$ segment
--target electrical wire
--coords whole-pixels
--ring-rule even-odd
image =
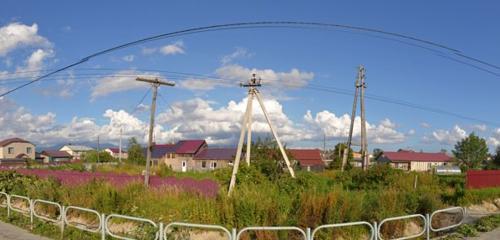
[[[370,28],[349,25],[328,23],[293,21],[262,21],[258,22],[246,22],[222,24],[200,27],[196,27],[152,36],[133,41],[103,50],[89,55],[72,64],[44,74],[28,82],[8,90],[0,94],[0,98],[50,76],[86,62],[93,58],[121,49],[151,41],[168,38],[175,37],[204,32],[227,30],[250,28],[278,27],[295,27],[299,28],[306,27],[316,27],[335,28],[353,30],[357,31],[375,33],[422,43],[430,46],[450,51],[456,55],[481,64],[485,64],[491,67],[500,68],[495,65],[464,54],[459,50],[442,44],[407,35]]]
[[[466,115],[438,108],[422,105],[399,99],[378,95],[370,94],[368,93],[364,95],[366,99],[405,107],[449,116],[465,120],[477,122],[493,126],[500,126],[500,123],[467,116]],[[234,83],[238,80],[232,79],[226,79],[211,75],[202,74],[196,73],[176,72],[166,70],[148,69],[135,69],[138,71],[150,71],[174,74],[175,75],[166,75],[166,78],[172,80],[186,80],[195,77],[213,80],[218,80],[220,84],[224,84],[226,86],[238,86]],[[354,96],[352,90],[310,83],[307,85],[300,85],[288,84],[289,87],[304,88],[310,90],[326,92],[347,96]],[[137,74],[114,74],[108,75],[100,73],[98,74],[83,74],[75,73],[74,79],[93,79],[96,77],[128,77],[135,78]],[[139,104],[133,109],[132,114],[134,114],[137,110],[137,109],[151,89],[148,90],[141,100]],[[50,78],[43,81],[52,80],[60,80],[60,78]],[[167,102],[159,92],[160,99],[161,97],[165,104]],[[114,71],[121,70],[119,69],[105,69]],[[269,87],[269,85],[265,85],[264,87]]]

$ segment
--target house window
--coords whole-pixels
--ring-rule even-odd
[[[206,168],[206,161],[202,161],[201,167],[204,168]]]
[[[14,147],[8,147],[8,154],[14,154]]]
[[[212,162],[211,164],[211,168],[214,169],[217,167],[217,162]]]
[[[27,147],[26,149],[26,153],[29,154],[31,154],[32,150],[32,148],[31,147]]]

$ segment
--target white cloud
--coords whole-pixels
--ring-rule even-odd
[[[247,98],[239,102],[231,101],[225,106],[217,109],[213,108],[213,103],[197,98],[187,101],[174,103],[167,111],[158,115],[158,123],[168,125],[170,130],[160,138],[167,139],[174,137],[177,138],[203,138],[207,137],[211,144],[232,144],[237,142],[241,127],[241,122],[247,103]],[[276,129],[282,141],[291,142],[310,138],[311,135],[305,130],[300,128],[289,119],[283,111],[282,105],[273,99],[265,99],[264,101],[272,122]],[[252,127],[253,131],[256,136],[270,134],[270,130],[262,112],[259,107],[257,101],[253,102],[253,123]]]
[[[136,81],[137,77],[155,78],[156,77],[160,78],[160,74],[155,72],[139,72],[135,70],[123,70],[102,78],[97,81],[97,85],[92,88],[91,96],[91,100],[95,100],[96,98],[108,95],[112,93],[150,87],[147,83]]]
[[[467,135],[466,131],[456,124],[451,130],[447,130],[439,129],[432,132],[432,136],[434,140],[442,144],[451,145],[452,145],[466,137],[467,137]]]
[[[271,69],[258,69],[254,68],[252,69],[234,64],[220,66],[215,72],[215,77],[211,78],[189,78],[179,83],[181,87],[192,90],[210,90],[216,87],[223,86],[227,87],[236,86],[240,83],[246,83],[253,73],[255,73],[261,78],[264,85],[279,86],[279,88],[275,88],[275,91],[279,91],[283,90],[283,87],[294,88],[299,88],[304,86],[314,78],[314,73],[302,71],[294,68],[287,72],[278,72]]]
[[[17,65],[14,72],[4,71],[0,71],[0,80],[4,80],[10,78],[32,78],[38,76],[40,71],[45,67],[46,61],[54,56],[54,52],[52,48],[52,43],[42,36],[38,35],[38,25],[34,24],[30,26],[19,23],[12,23],[0,28],[0,57],[4,57],[4,64],[9,67]],[[7,54],[19,49],[23,49],[31,52],[23,62],[15,63]]]
[[[253,54],[248,52],[247,49],[243,48],[236,48],[236,50],[230,54],[226,55],[221,58],[221,63],[224,65],[226,65],[232,62],[236,59],[241,58],[248,58],[252,56],[253,56]]]
[[[170,55],[183,54],[185,53],[183,41],[176,41],[176,42],[172,44],[166,45],[160,48],[160,52],[165,55]]]
[[[36,23],[30,26],[19,23],[11,23],[7,25],[0,28],[0,57],[5,56],[10,52],[20,47],[29,46],[36,46],[46,48],[51,48],[51,43],[45,38],[39,35],[38,34],[38,26]]]
[[[496,128],[492,135],[492,136],[489,137],[487,143],[495,147],[500,146],[500,128]]]
[[[135,58],[135,56],[133,55],[125,55],[127,56],[123,56],[122,59],[124,61],[129,62],[133,62]]]
[[[411,128],[408,132],[408,135],[412,135],[416,134],[416,130],[412,129]]]
[[[49,49],[36,49],[25,61],[25,66],[18,67],[16,71],[17,75],[22,76],[31,76],[33,77],[39,74],[38,73],[43,67],[44,61],[49,58],[53,57],[54,53],[53,50]]]
[[[472,129],[476,130],[480,132],[485,132],[487,130],[487,126],[484,124],[475,124],[477,125],[473,125],[472,128]]]
[[[337,117],[335,114],[325,110],[317,113],[314,117],[309,110],[304,116],[304,120],[315,128],[315,132],[320,135],[325,134],[328,138],[335,139],[348,139],[351,117],[347,114]],[[400,143],[406,140],[405,134],[398,131],[395,123],[388,119],[383,119],[378,125],[367,123],[367,136],[370,142],[379,144]],[[354,121],[353,136],[358,141],[361,134],[361,120],[359,116],[357,116]]]
[[[123,138],[137,137],[140,141],[145,142],[147,138],[148,123],[143,121],[123,110],[106,110],[102,115],[105,120],[104,124],[98,124],[95,119],[86,117],[73,117],[69,123],[56,123],[56,114],[50,113],[36,115],[32,114],[25,109],[17,106],[8,99],[2,99],[0,103],[0,136],[9,137],[21,137],[43,145],[51,145],[70,142],[84,142],[93,141],[99,136],[103,142],[117,143],[119,138],[119,131],[123,128]],[[176,102],[163,111],[159,110],[154,135],[156,142],[170,142],[182,139],[195,138],[205,138],[210,144],[225,145],[236,145],[239,136],[243,114],[247,104],[247,99],[237,102],[233,100],[218,108],[214,107],[215,103],[198,98],[186,101]],[[319,141],[323,139],[323,131],[329,138],[346,139],[350,120],[348,114],[338,117],[327,111],[318,112],[314,118],[309,110],[304,117],[305,122],[293,122],[285,113],[282,105],[274,99],[263,99],[270,118],[282,141],[289,145],[296,145],[303,141]],[[405,140],[405,135],[393,127],[398,126],[388,119],[384,119],[378,124],[368,124],[367,130],[370,143],[384,144],[389,143],[398,143]],[[253,111],[253,128],[254,138],[271,136],[271,132],[258,103],[254,100]],[[359,127],[355,127],[354,136],[359,138]],[[359,118],[355,118],[358,126],[359,126]]]

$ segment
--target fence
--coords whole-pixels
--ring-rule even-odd
[[[309,228],[303,229],[298,227],[288,226],[259,226],[242,228],[238,231],[235,229],[230,230],[222,226],[217,225],[195,224],[189,223],[173,222],[166,225],[148,219],[116,214],[106,215],[91,209],[74,206],[64,206],[55,202],[38,199],[31,199],[27,197],[0,192],[0,208],[6,208],[9,218],[13,211],[20,213],[30,218],[31,228],[35,218],[55,224],[60,226],[61,232],[61,239],[63,239],[65,227],[71,227],[88,232],[100,234],[102,240],[109,236],[117,239],[130,240],[136,240],[133,238],[119,235],[111,230],[111,219],[118,219],[137,222],[151,226],[154,231],[154,240],[167,240],[169,230],[171,230],[175,227],[181,227],[193,229],[203,229],[221,232],[227,240],[240,240],[241,236],[246,232],[255,231],[294,231],[300,233],[303,240],[314,240],[319,230],[327,229],[336,229],[344,227],[361,226],[368,227],[370,240],[385,240],[381,232],[383,226],[389,222],[413,219],[411,218],[421,219],[422,223],[422,231],[412,235],[391,239],[389,240],[398,240],[418,238],[424,236],[428,240],[432,232],[440,232],[452,229],[461,225],[467,213],[463,207],[454,207],[438,210],[426,215],[417,214],[387,218],[381,221],[372,223],[362,221],[358,222],[343,223],[322,225],[313,229]],[[432,225],[433,220],[437,214],[444,213],[455,213],[460,212],[462,217],[460,221],[454,224],[438,228],[434,228]],[[96,216],[97,223],[92,226],[73,221],[69,217],[68,211],[75,211]],[[38,212],[36,206],[43,204],[54,207],[57,210],[55,218]],[[24,202],[24,209],[20,203],[19,202]],[[16,205],[12,204],[17,200]]]
[[[467,188],[480,188],[495,187],[499,187],[500,185],[500,170],[468,170],[466,176],[466,184]]]

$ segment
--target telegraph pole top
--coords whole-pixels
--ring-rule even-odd
[[[152,79],[140,77],[137,77],[136,80],[139,81],[145,82],[153,84],[160,85],[175,86],[175,83],[173,82],[167,82],[160,80],[157,78]]]
[[[260,76],[258,79],[255,73],[253,73],[251,78],[249,79],[247,84],[241,83],[240,84],[241,87],[260,87],[261,85],[261,80]]]

